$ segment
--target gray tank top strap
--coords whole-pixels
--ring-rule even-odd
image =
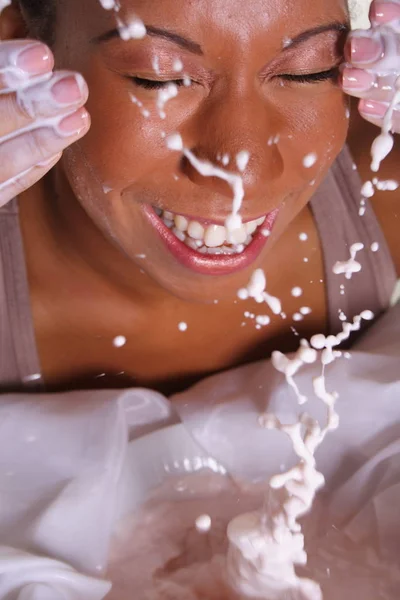
[[[364,216],[359,216],[362,183],[354,164],[347,145],[343,150],[313,197],[311,203],[311,207],[319,234],[324,257],[324,262],[330,331],[334,334],[341,330],[340,310],[350,319],[364,310],[369,309],[377,316],[388,308],[397,282],[396,270],[385,238],[371,206],[367,204]],[[365,248],[357,254],[357,260],[362,266],[361,272],[354,274],[349,281],[344,275],[335,275],[332,270],[336,261],[347,261],[350,257],[350,245],[360,241]],[[379,245],[378,251],[373,252],[370,246],[375,243]]]
[[[28,283],[22,238],[20,230],[17,199],[0,208],[0,386],[4,389],[11,390],[20,388],[21,384],[25,387],[31,387],[36,390],[41,388],[43,383],[33,327]]]

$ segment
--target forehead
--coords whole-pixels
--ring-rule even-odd
[[[233,37],[238,41],[247,39],[256,32],[270,34],[279,32],[290,37],[304,29],[345,18],[348,14],[347,0],[120,0],[122,18],[136,13],[146,24],[188,32],[203,40],[214,33]],[[100,0],[62,0],[59,5],[62,12],[62,22],[66,25],[72,21],[75,32],[77,25],[83,27],[89,35],[98,35],[115,25],[115,14],[102,8]]]

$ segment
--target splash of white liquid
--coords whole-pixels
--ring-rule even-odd
[[[374,192],[373,182],[368,180],[363,185],[361,189],[361,193],[364,198],[370,198],[374,195],[375,191]]]
[[[310,342],[312,347],[318,350],[322,350],[321,361],[323,365],[328,365],[341,355],[341,353],[335,353],[333,349],[338,346],[343,342],[349,339],[351,333],[360,330],[362,320],[369,321],[373,320],[374,314],[370,310],[365,310],[359,315],[355,316],[352,323],[348,322],[344,322],[342,325],[342,331],[335,335],[326,336],[323,334],[319,334],[312,336]]]
[[[130,17],[127,22],[122,21],[118,16],[117,19],[117,25],[120,36],[122,40],[127,41],[131,39],[143,39],[146,35],[146,28],[142,20],[137,17]]]
[[[400,101],[400,76],[398,76],[395,85],[395,92],[384,117],[383,121],[381,134],[373,142],[371,149],[371,155],[372,159],[371,166],[371,170],[375,172],[379,170],[381,162],[386,158],[392,149],[394,144],[393,136],[391,132],[393,125],[393,114],[396,106]]]
[[[350,258],[346,261],[340,261],[336,262],[332,269],[334,274],[345,274],[346,279],[351,279],[353,273],[361,272],[361,264],[355,260],[357,253],[363,249],[364,245],[361,243],[354,243],[350,248]]]
[[[372,182],[378,190],[383,191],[393,191],[397,190],[399,186],[399,182],[396,180],[391,179],[385,180],[380,180],[377,178],[373,178]]]
[[[307,397],[301,394],[293,378],[294,376],[304,364],[311,364],[315,362],[317,358],[317,353],[315,349],[310,347],[310,346],[306,340],[301,340],[299,348],[292,358],[289,357],[279,351],[274,351],[271,358],[273,366],[280,372],[284,374],[288,384],[294,391],[298,400],[299,404],[303,404],[307,401]]]
[[[170,100],[178,95],[178,89],[177,85],[173,83],[169,83],[168,85],[158,91],[157,106],[161,120],[166,118],[165,107],[166,103]]]
[[[225,221],[225,227],[231,232],[241,228],[242,224],[242,220],[239,214],[244,195],[243,181],[240,175],[222,169],[205,160],[200,159],[193,154],[190,150],[184,147],[180,134],[176,133],[166,137],[167,147],[172,150],[181,151],[195,169],[204,177],[216,177],[226,181],[231,188],[233,193],[232,211]]]
[[[263,269],[256,269],[253,273],[248,284],[245,288],[241,288],[238,292],[238,298],[242,300],[246,300],[249,298],[253,298],[257,303],[261,303],[265,302],[273,313],[277,315],[281,313],[282,309],[280,300],[266,292],[266,288],[267,282]]]

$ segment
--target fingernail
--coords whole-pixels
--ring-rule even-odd
[[[354,63],[366,63],[378,60],[383,55],[383,48],[380,41],[366,36],[363,37],[359,36],[351,37],[351,61]]]
[[[362,99],[359,103],[359,108],[360,112],[362,112],[367,115],[378,117],[382,117],[386,114],[389,105],[384,103],[368,100]]]
[[[66,133],[70,135],[83,133],[82,132],[89,127],[90,119],[88,112],[84,108],[80,108],[80,109],[70,115],[66,117],[60,122],[58,126],[62,133]]]
[[[392,2],[376,2],[371,5],[370,13],[370,17],[372,21],[379,24],[383,24],[400,18],[400,3],[396,3]]]
[[[32,74],[41,74],[52,70],[53,64],[52,56],[50,50],[43,44],[39,43],[35,43],[30,45],[19,54],[16,60],[17,66],[26,72]]]
[[[53,86],[51,91],[54,98],[59,104],[64,104],[66,105],[75,103],[82,100],[87,91],[87,87],[83,78],[80,74],[78,74],[65,76],[58,80]]]
[[[367,71],[360,69],[345,68],[342,73],[342,84],[345,89],[354,90],[367,90],[372,87],[375,80],[375,76]]]

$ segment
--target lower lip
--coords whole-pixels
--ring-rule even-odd
[[[202,254],[190,248],[178,239],[158,216],[150,205],[142,205],[144,214],[147,219],[156,230],[172,255],[184,266],[198,273],[208,275],[225,275],[232,274],[248,267],[255,261],[268,241],[268,236],[263,235],[262,230],[266,230],[271,231],[279,211],[279,208],[267,214],[264,223],[260,226],[251,242],[241,253],[228,255],[212,255]]]

